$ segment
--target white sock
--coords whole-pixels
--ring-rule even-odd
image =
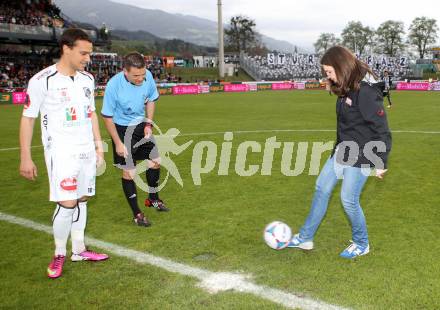
[[[72,216],[74,212],[74,208],[68,208],[61,206],[58,203],[53,216],[53,229],[55,244],[55,255],[61,255],[66,256],[66,246],[69,235],[71,229],[72,221]]]
[[[78,206],[75,209],[72,222],[71,229],[72,252],[76,254],[81,253],[86,250],[84,239],[84,233],[86,225],[87,219],[87,202],[78,202]]]

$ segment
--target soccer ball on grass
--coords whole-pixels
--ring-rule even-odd
[[[264,230],[264,239],[267,245],[273,249],[278,250],[283,249],[287,247],[291,239],[292,235],[290,227],[286,224],[282,222],[278,221],[274,221],[267,225]]]

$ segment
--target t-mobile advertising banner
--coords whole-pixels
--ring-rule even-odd
[[[272,86],[272,90],[288,90],[292,89],[292,83],[289,83],[286,82],[282,83],[273,83]]]
[[[26,92],[15,92],[13,93],[12,94],[12,100],[13,104],[22,104],[26,103]]]
[[[172,91],[173,95],[181,95],[194,94],[198,94],[199,92],[199,86],[197,85],[180,85],[172,87]]]
[[[227,92],[245,92],[249,91],[249,85],[245,84],[225,84],[224,87],[224,91]]]
[[[398,82],[396,88],[398,90],[408,90],[421,91],[425,91],[429,90],[429,82]]]
[[[294,85],[294,89],[303,90],[305,89],[305,83],[303,82],[295,82]]]

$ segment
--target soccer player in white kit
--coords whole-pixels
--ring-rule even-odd
[[[31,144],[35,120],[41,112],[41,128],[45,159],[48,173],[50,189],[50,201],[56,202],[56,208],[53,217],[53,231],[55,243],[55,254],[47,269],[48,278],[57,278],[61,276],[66,255],[66,246],[70,233],[72,242],[72,261],[98,261],[108,259],[107,255],[94,252],[87,249],[84,243],[84,233],[87,217],[87,198],[95,194],[96,165],[103,162],[103,150],[98,121],[95,111],[94,96],[94,79],[92,75],[83,71],[90,58],[93,47],[90,39],[86,33],[80,29],[71,28],[66,30],[60,38],[61,57],[59,62],[39,72],[30,79],[27,91],[28,99],[23,112],[20,127],[20,154],[21,158],[20,169],[20,174],[30,180],[34,180],[37,175],[37,169],[31,158]]]

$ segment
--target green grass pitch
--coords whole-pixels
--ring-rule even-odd
[[[371,253],[354,261],[343,260],[337,255],[349,244],[350,228],[339,201],[339,186],[330,200],[329,210],[315,238],[315,250],[308,252],[292,249],[277,251],[269,249],[262,240],[262,231],[265,225],[274,220],[286,221],[296,233],[309,211],[316,176],[307,174],[311,159],[309,149],[305,172],[297,176],[287,177],[280,172],[281,149],[275,150],[271,175],[238,176],[234,168],[237,146],[244,141],[256,141],[262,145],[269,138],[274,136],[281,142],[328,142],[335,140],[335,98],[322,91],[281,91],[238,94],[216,94],[193,96],[164,96],[158,101],[155,120],[163,132],[172,127],[179,129],[182,134],[174,140],[180,145],[192,140],[192,145],[178,156],[171,155],[182,177],[183,188],[171,177],[160,195],[171,209],[168,214],[145,209],[154,226],[145,229],[133,225],[129,208],[122,193],[119,171],[111,165],[111,152],[106,153],[107,170],[97,178],[97,195],[89,203],[89,220],[87,234],[95,238],[211,271],[239,272],[252,275],[255,283],[286,291],[299,293],[332,304],[359,309],[440,309],[440,266],[439,262],[440,210],[439,180],[440,166],[440,92],[393,92],[393,109],[386,109],[393,136],[393,147],[389,162],[389,170],[384,180],[369,179],[360,200],[366,216],[371,245]],[[66,262],[63,276],[55,281],[47,279],[45,271],[53,251],[53,240],[49,235],[0,220],[0,308],[108,308],[161,309],[280,309],[279,305],[249,294],[226,292],[212,295],[197,287],[195,279],[112,255],[109,261],[95,264]],[[50,226],[54,205],[48,202],[48,184],[38,122],[35,128],[32,153],[39,172],[37,181],[29,182],[19,176],[18,129],[22,106],[0,106],[0,163],[2,178],[0,190],[0,211]],[[233,131],[231,164],[227,175],[218,175],[218,160],[213,171],[201,175],[201,185],[194,185],[191,173],[191,163],[195,145],[201,141],[210,141],[216,144],[218,159],[225,131]],[[248,155],[247,164],[262,165],[261,152]],[[139,192],[139,204],[143,204],[144,193]],[[108,136],[101,122],[101,130],[105,140]],[[97,110],[101,107],[102,101],[97,99]],[[321,159],[322,166],[329,151]]]

